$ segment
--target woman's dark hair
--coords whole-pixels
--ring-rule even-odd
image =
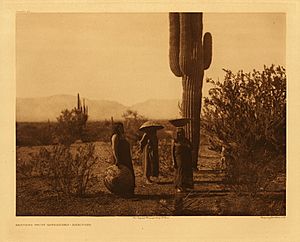
[[[112,129],[112,135],[117,134],[121,134],[121,130],[123,129],[124,131],[124,127],[122,122],[115,122],[114,124],[113,122]]]

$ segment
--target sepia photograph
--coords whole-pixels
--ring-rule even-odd
[[[15,162],[16,216],[230,216],[286,216],[287,134],[286,130],[287,106],[286,49],[287,15],[283,12],[151,12],[78,13],[62,12],[56,13],[17,11],[15,17],[16,98],[15,103]]]

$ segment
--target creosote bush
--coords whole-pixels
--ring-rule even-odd
[[[50,177],[52,189],[60,194],[69,195],[73,194],[81,196],[85,194],[91,179],[93,175],[92,171],[99,158],[94,155],[95,147],[93,143],[89,143],[78,146],[74,152],[72,152],[72,147],[64,145],[56,145],[48,148],[42,147],[38,153],[32,156],[32,164],[37,175]]]
[[[204,103],[202,119],[202,126],[205,133],[209,135],[211,148],[216,151],[221,152],[223,146],[225,150],[224,154],[226,162],[226,169],[228,181],[233,184],[240,184],[238,190],[245,189],[255,195],[260,190],[264,190],[273,179],[281,172],[285,172],[286,144],[286,78],[285,69],[281,66],[275,67],[273,64],[270,68],[265,66],[263,71],[252,70],[254,72],[246,73],[239,71],[236,75],[229,70],[225,70],[225,75],[224,82],[215,81],[211,79],[206,80],[213,85],[209,92],[209,97],[204,99]]]

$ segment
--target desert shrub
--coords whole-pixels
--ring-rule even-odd
[[[31,164],[32,164],[36,173],[35,174],[49,177],[51,181],[51,185],[54,191],[65,194],[65,195],[76,194],[80,196],[84,195],[91,179],[93,175],[93,168],[96,163],[98,159],[95,155],[95,148],[94,144],[89,143],[81,145],[76,148],[75,152],[72,152],[72,147],[64,145],[56,145],[48,148],[42,147],[37,154],[33,155]]]
[[[76,108],[74,108],[71,110],[66,109],[62,111],[59,117],[57,117],[57,121],[58,121],[56,128],[56,136],[58,140],[61,144],[69,145],[79,139],[84,140],[86,133],[85,129],[87,118],[88,118],[86,114],[81,112]]]
[[[143,123],[147,121],[147,119],[143,116],[139,114],[137,113],[139,112],[129,109],[122,114],[122,116],[124,119],[124,127],[126,135],[128,139],[131,144],[135,144],[137,141],[141,139],[142,135],[142,134],[139,130],[139,128]]]
[[[90,180],[93,176],[93,168],[96,163],[97,163],[98,157],[95,156],[95,145],[91,143],[81,146],[77,148],[75,157],[73,160],[73,167],[72,167],[75,172],[75,179],[76,177],[75,184],[76,190],[78,195],[84,195],[88,186]]]
[[[258,190],[266,188],[269,182],[277,176],[279,172],[285,172],[286,136],[286,78],[285,69],[280,66],[276,67],[273,65],[269,67],[264,66],[264,70],[260,72],[255,70],[251,73],[245,73],[241,71],[234,75],[230,70],[225,70],[225,75],[224,82],[216,82],[211,79],[206,80],[213,85],[209,92],[209,97],[204,99],[202,122],[202,127],[205,133],[209,135],[209,141],[212,149],[220,152],[225,146],[225,154],[227,177],[229,182],[242,185],[248,190],[255,195]]]
[[[59,122],[54,122],[48,123],[44,122],[37,123],[16,123],[16,146],[32,146],[49,145],[57,143],[64,138],[63,137],[57,138],[58,134],[61,130],[57,128]],[[106,121],[94,121],[92,122],[87,122],[85,127],[83,129],[81,140],[84,142],[91,142],[102,141],[106,142],[110,140],[111,132],[111,124]],[[70,142],[76,141],[77,137],[73,137]],[[62,136],[62,133],[59,134]]]
[[[44,147],[41,147],[38,153],[31,153],[30,156],[31,156],[30,163],[32,164],[33,168],[33,174],[31,175],[42,176],[49,176],[50,174],[50,166],[51,154],[49,150]]]
[[[87,122],[86,128],[85,131],[85,137],[83,141],[86,142],[91,142],[102,141],[106,142],[110,141],[110,139],[112,131],[111,124],[110,122],[106,120],[107,121],[101,121]]]
[[[16,145],[19,146],[32,146],[47,145],[52,144],[53,140],[53,135],[54,125],[51,123],[41,122],[43,123],[18,123],[17,121],[16,126]]]

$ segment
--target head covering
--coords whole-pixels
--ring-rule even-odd
[[[165,127],[153,121],[148,121],[144,123],[139,129],[141,131],[145,132],[149,130],[157,130],[162,129]]]
[[[174,126],[177,127],[182,127],[188,124],[191,120],[190,118],[180,118],[178,119],[174,119],[168,121]]]

